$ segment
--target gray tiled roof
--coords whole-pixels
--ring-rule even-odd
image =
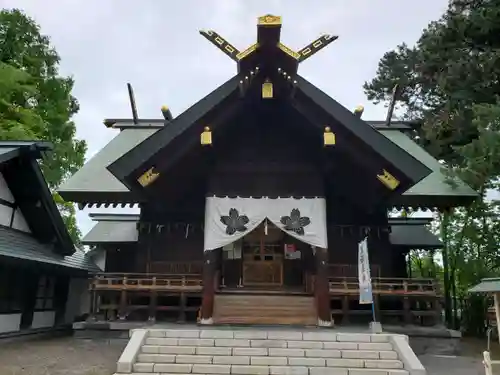
[[[56,265],[91,272],[101,272],[95,264],[84,252],[78,249],[70,256],[65,256],[54,253],[49,245],[41,244],[33,237],[24,233],[0,226],[0,256],[4,256],[9,257],[44,263]]]
[[[126,221],[120,220],[114,221],[106,220],[104,221],[100,221],[83,237],[82,242],[83,244],[88,245],[103,243],[124,243],[137,242],[138,240],[137,220],[130,220]]]
[[[500,292],[500,278],[487,278],[480,281],[482,282],[470,289],[469,288],[469,293],[489,293]]]
[[[437,160],[405,134],[396,130],[379,130],[379,132],[406,151],[433,171],[433,172],[404,193],[404,195],[449,196],[463,196],[476,197],[477,193],[462,181],[454,177],[454,186],[448,183],[447,179],[442,170],[443,166]]]
[[[130,190],[117,179],[108,171],[107,166],[135,147],[144,140],[159,130],[156,128],[136,128],[124,129],[103,148],[89,160],[85,164],[85,165],[59,187],[58,191],[64,198],[64,193],[81,192],[89,192],[87,193],[101,192],[122,193]]]
[[[394,245],[417,249],[441,248],[443,245],[439,238],[423,225],[391,225],[390,242]]]

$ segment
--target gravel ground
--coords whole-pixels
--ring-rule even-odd
[[[77,339],[70,337],[45,339],[7,344],[0,344],[0,375],[112,375],[116,370],[116,363],[126,344],[126,340],[91,340]]]
[[[77,339],[70,337],[38,340],[21,343],[0,344],[0,375],[112,375],[116,368],[116,362],[126,344],[126,340],[93,340]],[[429,375],[484,375],[484,368],[481,362],[481,351],[475,347],[467,351],[467,357],[441,356],[427,354],[420,357]]]

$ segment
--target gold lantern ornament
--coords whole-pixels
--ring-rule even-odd
[[[324,130],[324,146],[331,146],[335,145],[336,141],[335,135],[331,130],[331,128],[327,126]]]
[[[212,145],[212,134],[210,128],[211,127],[206,126],[201,134],[200,141],[202,146]]]
[[[272,82],[268,79],[266,79],[264,83],[262,85],[262,98],[265,99],[269,99],[273,98],[273,86]]]

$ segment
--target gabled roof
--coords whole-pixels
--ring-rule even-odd
[[[390,140],[395,144],[431,169],[432,173],[430,174],[408,190],[401,196],[395,197],[395,205],[409,206],[440,207],[452,207],[470,204],[479,194],[461,180],[455,177],[454,178],[446,175],[442,164],[404,133],[394,129],[382,129],[378,131]],[[448,182],[450,177],[453,183]]]
[[[500,278],[486,278],[481,280],[481,283],[480,283],[473,287],[469,289],[469,293],[496,293],[500,292]]]
[[[73,255],[63,255],[55,253],[49,244],[42,244],[33,237],[27,234],[0,226],[0,256],[41,263],[63,267],[86,272],[101,272],[95,264],[82,250],[74,249]]]
[[[401,188],[411,186],[430,173],[430,169],[383,136],[368,124],[354,115],[348,110],[332,99],[301,77],[297,76],[297,87],[294,101],[289,104],[301,111],[322,113],[323,117],[327,117],[328,121],[323,121],[312,119],[314,131],[321,137],[325,123],[330,124],[336,131],[338,147],[349,153],[357,154],[357,161],[362,164],[373,163],[375,158],[401,180]],[[143,190],[136,180],[143,173],[153,167],[158,168],[155,158],[162,151],[174,143],[175,149],[168,152],[168,160],[162,160],[162,169],[174,164],[182,157],[195,147],[199,147],[199,133],[195,132],[205,124],[213,124],[218,115],[217,111],[222,107],[227,111],[234,111],[241,106],[242,100],[239,95],[238,83],[241,77],[235,76],[199,102],[171,121],[169,125],[148,138],[112,163],[108,167],[112,174],[131,189],[139,192]],[[349,149],[352,138],[359,142],[355,150]],[[376,156],[361,161],[360,155],[367,154]],[[184,148],[178,145],[184,141]],[[377,172],[382,174],[382,167]]]
[[[423,225],[391,225],[391,231],[389,238],[392,245],[404,247],[410,249],[429,249],[442,248],[443,244],[438,237]]]
[[[119,157],[107,166],[108,170],[119,180],[126,185],[132,190],[137,189],[137,182],[133,179],[128,178],[135,172],[141,171],[141,173],[148,169],[142,170],[147,163],[165,147],[176,140],[180,136],[186,132],[192,127],[203,125],[209,115],[223,104],[227,104],[228,108],[231,108],[231,104],[236,106],[239,100],[238,90],[240,78],[239,76],[234,76],[204,98],[192,106],[175,118],[165,127],[157,132],[152,136],[140,142],[133,148]],[[169,155],[172,163],[180,158],[181,155]],[[198,145],[198,137],[192,145],[194,146]]]
[[[127,243],[134,243],[138,241],[138,235],[137,222],[139,221],[140,215],[132,214],[90,214],[91,219],[98,222],[93,227],[82,239],[82,243],[86,245],[110,244]]]
[[[46,142],[26,141],[0,141],[0,167],[3,176],[32,233],[39,242],[52,245],[57,253],[64,255],[70,255],[75,252],[74,245],[61,216],[37,161],[46,152],[51,150],[51,144]],[[15,246],[11,251],[16,251]]]
[[[59,194],[66,200],[81,203],[101,203],[105,202],[118,203],[134,203],[138,201],[138,197],[131,193],[128,188],[108,171],[107,166],[122,156],[163,127],[163,122],[159,123],[146,120],[142,120],[139,125],[124,127],[109,143],[86,162],[84,166],[60,186],[58,189]]]
[[[383,136],[362,120],[296,73],[299,64],[338,38],[331,35],[323,35],[296,53],[280,41],[281,16],[266,15],[258,18],[257,43],[241,52],[213,30],[201,32],[206,38],[237,63],[237,74],[232,78],[169,123],[166,127],[142,142],[107,167],[112,174],[132,191],[142,194],[146,191],[136,180],[147,171],[157,175],[167,170],[195,147],[200,147],[199,136],[204,126],[210,126],[214,131],[244,105],[249,112],[257,99],[260,106],[262,101],[260,86],[266,83],[272,85],[274,103],[284,103],[295,113],[300,112],[320,139],[326,127],[330,127],[336,135],[338,149],[355,161],[357,166],[370,171],[366,178],[379,184],[372,191],[371,203],[380,202],[380,198],[402,193],[429,174],[430,169]],[[161,151],[169,157],[158,158]],[[388,189],[379,189],[380,184],[385,184]],[[232,121],[229,125],[234,126],[236,121]]]

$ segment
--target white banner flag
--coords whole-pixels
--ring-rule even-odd
[[[360,295],[359,304],[372,304],[373,302],[372,287],[370,271],[370,265],[368,253],[367,238],[366,238],[358,244],[358,265],[359,287]]]

